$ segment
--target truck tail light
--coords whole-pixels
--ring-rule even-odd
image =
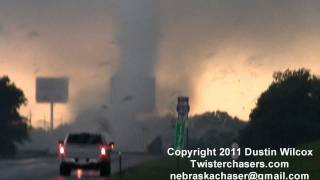
[[[107,158],[107,148],[104,146],[103,145],[100,149],[100,154],[102,158]]]
[[[59,154],[60,156],[64,156],[65,154],[65,149],[64,144],[59,144]]]

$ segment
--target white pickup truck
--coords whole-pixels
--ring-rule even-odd
[[[60,176],[70,176],[73,169],[92,169],[100,171],[100,176],[109,176],[111,172],[111,160],[110,153],[114,146],[113,142],[107,144],[105,140],[101,134],[81,133],[72,133],[67,135],[64,141],[59,141],[59,147],[58,151],[60,162]]]

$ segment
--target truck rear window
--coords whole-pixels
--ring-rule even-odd
[[[100,135],[86,134],[71,134],[68,136],[67,143],[76,144],[102,144],[103,142],[102,137]]]

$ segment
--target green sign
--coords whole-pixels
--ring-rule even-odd
[[[175,145],[175,149],[177,150],[181,150],[185,148],[186,140],[186,118],[179,118],[176,124],[176,128]]]

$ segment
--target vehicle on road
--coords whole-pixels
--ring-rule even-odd
[[[70,176],[73,169],[91,169],[100,171],[100,176],[109,176],[111,172],[111,159],[110,155],[113,148],[114,148],[114,142],[107,143],[104,138],[101,134],[83,133],[71,133],[66,135],[66,137],[63,141],[59,141],[59,147],[58,151],[60,162],[60,176]]]

